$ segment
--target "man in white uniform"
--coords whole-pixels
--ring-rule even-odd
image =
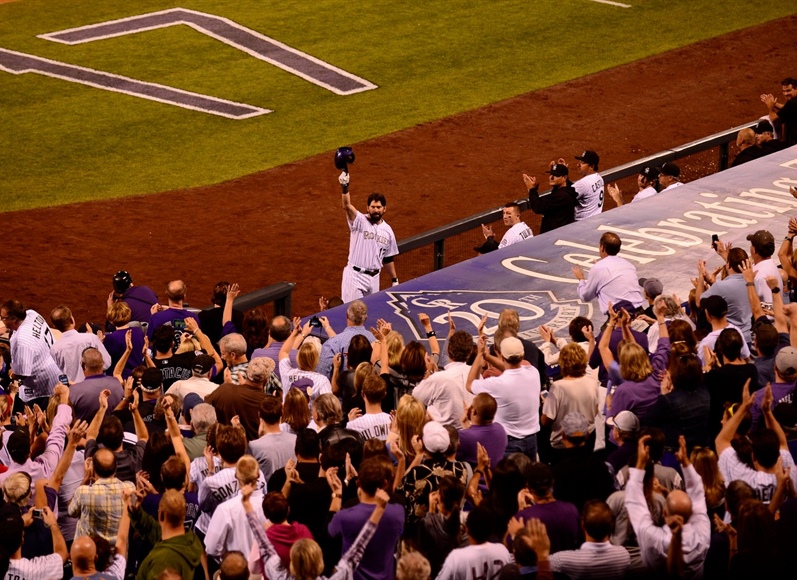
[[[660,194],[674,189],[683,185],[683,183],[679,181],[680,173],[680,168],[675,164],[671,162],[667,162],[658,168],[659,174],[659,183],[662,189],[661,188]]]
[[[600,311],[605,314],[608,310],[609,301],[615,304],[622,300],[630,301],[636,309],[646,303],[638,281],[638,276],[635,266],[626,260],[618,256],[621,246],[621,240],[617,234],[608,231],[601,236],[599,246],[599,253],[601,257],[590,269],[586,278],[580,266],[574,266],[571,270],[579,281],[577,289],[580,298],[584,301],[598,300]]]
[[[352,204],[348,190],[349,184],[349,173],[343,170],[338,178],[342,188],[342,206],[346,213],[348,225],[351,233],[348,259],[348,263],[343,272],[341,295],[343,302],[349,302],[379,291],[379,275],[383,266],[387,271],[394,286],[398,284],[398,280],[393,259],[398,253],[396,239],[392,229],[383,219],[386,208],[386,200],[384,195],[375,192],[368,195],[368,215],[361,214]]]
[[[530,227],[521,220],[521,210],[520,205],[514,202],[509,202],[504,206],[503,213],[503,224],[509,227],[499,243],[495,241],[494,233],[492,227],[482,224],[482,232],[486,241],[482,246],[473,249],[482,254],[506,247],[533,237],[533,233]]]
[[[601,213],[604,200],[604,180],[598,173],[599,156],[595,151],[585,150],[581,155],[575,157],[579,162],[577,168],[582,177],[572,185],[577,193],[577,200],[578,204],[575,209],[575,220],[579,221]]]
[[[54,342],[54,338],[44,318],[33,310],[26,310],[20,301],[9,300],[0,307],[0,319],[12,332],[10,343],[13,375],[20,381],[19,401],[29,405],[38,404],[42,409],[46,408],[50,397],[59,381],[60,369],[50,354],[50,350]],[[15,411],[23,409],[15,403]]]
[[[656,188],[659,172],[654,166],[646,166],[640,170],[637,181],[638,185],[638,191],[631,201],[632,204],[654,196],[659,192]],[[624,201],[619,187],[615,184],[608,184],[607,189],[609,194],[618,206],[624,205]]]

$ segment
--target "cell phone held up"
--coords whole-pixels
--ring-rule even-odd
[[[714,251],[717,251],[719,240],[719,238],[717,234],[712,234],[712,239],[711,246]]]
[[[318,316],[312,316],[309,322],[309,326],[312,327],[317,328],[321,328],[322,324]]]

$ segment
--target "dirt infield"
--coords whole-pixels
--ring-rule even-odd
[[[587,147],[599,152],[604,169],[746,122],[766,112],[758,97],[761,92],[780,92],[780,78],[795,75],[793,48],[781,39],[797,36],[797,16],[717,38],[479,109],[354,145],[358,160],[352,168],[353,203],[363,207],[367,191],[382,191],[389,201],[387,219],[400,239],[523,196],[522,171],[541,176],[549,160],[559,157],[571,158]],[[329,153],[214,186],[104,202],[93,202],[3,215],[4,252],[0,288],[0,299],[16,298],[46,314],[61,301],[71,306],[78,321],[101,319],[115,270],[128,269],[137,283],[149,285],[162,296],[166,281],[181,277],[188,285],[188,302],[198,306],[207,305],[212,287],[218,280],[238,281],[245,292],[282,280],[297,281],[293,312],[305,315],[317,310],[317,296],[339,294],[341,269],[347,260],[348,234],[331,157]],[[398,257],[398,272],[404,281],[420,269]],[[687,181],[699,176],[687,166],[683,176]],[[539,224],[529,212],[525,219],[537,229]]]

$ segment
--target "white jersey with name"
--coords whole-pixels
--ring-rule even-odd
[[[216,507],[237,494],[238,490],[238,484],[235,467],[223,468],[215,474],[207,477],[199,487],[198,496],[201,514],[194,527],[207,534],[209,524]],[[266,483],[262,471],[258,470],[258,489],[265,489]]]
[[[190,483],[196,484],[198,490],[202,483],[204,482],[208,475],[208,470],[207,461],[203,455],[192,460],[190,467],[189,478]],[[221,458],[214,456],[214,473],[217,473],[221,467]]]
[[[640,201],[655,196],[658,192],[654,187],[650,186],[638,192],[634,197],[631,202],[632,203]]]
[[[394,233],[391,227],[383,220],[377,224],[372,224],[364,214],[358,211],[354,221],[349,223],[350,233],[350,243],[348,259],[348,264],[364,270],[382,270],[382,260],[386,257],[394,256],[399,253]]]
[[[36,557],[31,559],[23,558],[14,560],[10,560],[8,570],[4,578],[7,580],[51,580],[63,578],[63,563],[59,554],[50,554],[49,555]]]
[[[504,235],[499,245],[499,248],[503,248],[533,237],[533,233],[530,227],[521,221],[510,228]]]
[[[12,333],[10,341],[12,363],[11,367],[14,373],[22,377],[19,395],[23,402],[27,402],[32,399],[52,395],[55,387],[59,381],[60,369],[50,353],[50,349],[54,343],[54,337],[44,318],[33,310],[26,310],[26,317],[18,329]]]
[[[604,200],[604,180],[597,172],[584,177],[572,184],[577,193],[577,205],[575,209],[575,220],[582,220],[601,213]]]
[[[374,414],[366,414],[358,418],[347,423],[347,428],[360,432],[363,438],[363,441],[375,438],[386,442],[392,420],[390,415],[383,412]]]
[[[481,544],[455,549],[449,553],[436,580],[475,580],[496,578],[502,567],[511,562],[512,558],[504,544],[486,542]]]

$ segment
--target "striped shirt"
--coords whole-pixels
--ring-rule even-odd
[[[26,558],[14,559],[10,560],[8,570],[5,576],[5,580],[59,580],[63,578],[63,568],[64,564],[59,554],[50,554],[46,556],[41,556],[30,559]]]
[[[601,213],[604,200],[604,179],[597,173],[592,173],[575,182],[573,186],[577,193],[577,205],[575,209],[575,220],[581,220]]]
[[[399,254],[395,236],[391,227],[383,220],[377,224],[372,224],[366,216],[358,211],[354,221],[349,222],[350,233],[350,244],[348,260],[348,264],[367,270],[381,270],[383,258]]]
[[[52,395],[54,388],[59,381],[60,369],[50,354],[50,349],[54,342],[54,337],[44,318],[33,310],[26,310],[26,317],[17,330],[13,332],[10,341],[12,361],[11,365],[13,372],[21,378],[21,383],[19,395],[23,402],[27,402],[33,399]]]
[[[347,428],[361,433],[364,441],[375,438],[386,442],[389,432],[392,419],[388,413],[381,412],[373,414],[366,414],[354,420],[348,422]]]
[[[533,232],[525,223],[521,221],[510,228],[503,236],[499,245],[499,248],[503,248],[533,237]]]
[[[586,542],[577,550],[569,550],[556,552],[550,556],[551,571],[566,574],[571,580],[590,579],[603,579],[607,580],[624,578],[630,566],[630,556],[627,550],[621,546],[614,546],[608,541],[605,542]]]

